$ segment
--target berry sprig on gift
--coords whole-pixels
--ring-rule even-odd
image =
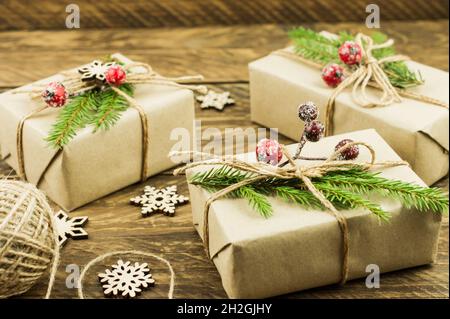
[[[347,170],[340,170],[332,171],[311,180],[317,190],[335,207],[342,210],[359,208],[368,210],[380,219],[386,221],[390,218],[390,214],[379,205],[370,200],[372,194],[377,194],[400,201],[406,207],[413,207],[419,211],[432,211],[436,213],[448,213],[448,196],[438,188],[429,188],[402,181],[389,179],[382,177],[378,173],[356,168]],[[276,177],[269,177],[262,179],[256,179],[251,183],[238,188],[227,194],[231,198],[242,198],[247,199],[250,205],[264,217],[269,217],[272,213],[272,206],[268,198],[277,197],[287,202],[298,204],[306,208],[319,209],[326,209],[321,202],[307,188],[303,181],[299,178],[288,179]],[[231,166],[224,165],[218,168],[214,168],[207,171],[194,174],[190,179],[189,183],[199,186],[210,192],[216,192],[230,186],[255,177],[254,173],[241,171]],[[305,122],[305,128],[295,155],[297,159],[321,161],[327,160],[327,157],[317,157],[299,156],[306,142],[317,142],[321,139],[323,132],[323,127],[317,119],[319,114],[316,106],[311,101],[298,106],[298,117]],[[264,165],[284,167],[288,162],[280,162],[283,157],[283,148],[276,140],[261,139],[256,148],[256,160]],[[354,161],[359,156],[360,150],[357,145],[347,145],[354,142],[350,139],[344,139],[335,145],[333,152],[338,152],[337,161]]]
[[[296,53],[306,59],[319,63],[324,66],[322,73],[322,78],[325,83],[331,87],[335,87],[341,83],[344,79],[346,70],[351,71],[355,69],[364,59],[361,48],[358,44],[354,42],[354,36],[346,32],[342,32],[335,38],[331,37],[327,37],[310,29],[300,27],[290,31],[289,36],[293,42]],[[392,85],[395,87],[403,89],[423,84],[423,80],[419,74],[409,69],[405,62],[401,61],[383,63],[382,67]],[[387,57],[395,55],[395,51],[392,47],[373,49],[373,56],[378,60]],[[379,44],[384,42],[388,39],[385,34],[378,32],[374,32],[371,36],[375,44]]]
[[[79,69],[80,78],[79,79],[83,87],[77,87],[77,92],[70,92],[62,82],[55,82],[49,83],[42,93],[42,97],[44,101],[49,107],[58,108],[62,108],[55,123],[53,125],[46,140],[52,146],[56,148],[61,148],[69,142],[77,133],[81,129],[87,126],[93,126],[94,131],[101,129],[108,129],[114,125],[120,118],[122,113],[128,108],[128,101],[112,89],[113,86],[132,97],[134,89],[132,85],[126,82],[127,75],[121,64],[109,61],[105,62],[95,60],[90,64]]]

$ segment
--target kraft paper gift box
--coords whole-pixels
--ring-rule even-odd
[[[449,162],[448,154],[449,146],[449,111],[445,108],[402,97],[403,102],[384,107],[366,108],[360,107],[352,99],[349,87],[336,98],[334,118],[334,135],[357,130],[373,128],[383,137],[404,160],[408,161],[416,173],[429,185],[448,174]],[[298,104],[312,100],[321,110],[319,119],[324,122],[326,103],[333,91],[322,80],[320,70],[286,57],[271,54],[249,64],[250,82],[251,120],[270,128],[277,128],[282,135],[297,140],[304,124],[297,117]],[[407,61],[411,70],[417,70],[425,80],[424,84],[411,90],[416,93],[428,96],[449,103],[449,73],[415,62]],[[369,97],[375,93],[381,94],[374,89],[368,88]]]
[[[46,109],[26,121],[23,132],[23,142],[25,169],[28,181],[39,186],[56,204],[69,211],[139,181],[141,172],[142,158],[142,128],[139,113],[130,107],[123,114],[120,120],[110,130],[93,133],[93,127],[87,127],[78,132],[77,136],[65,146],[61,152],[49,146],[44,140],[57,117],[59,110],[52,108]],[[176,141],[170,139],[170,134],[173,128],[184,128],[192,134],[192,128],[194,117],[194,101],[193,94],[190,90],[150,84],[136,84],[134,98],[145,111],[149,123],[148,162],[148,177],[175,166],[167,155]],[[42,105],[30,98],[28,94],[14,94],[7,92],[0,94],[0,144],[2,158],[17,172],[18,166],[16,140],[17,125],[22,118]],[[56,75],[38,82],[45,83],[61,79],[61,75]],[[124,62],[131,62],[127,58],[116,54]]]
[[[273,215],[266,219],[262,217],[243,199],[218,199],[211,204],[209,212],[209,244],[212,260],[221,276],[224,289],[230,298],[264,298],[337,283],[341,280],[342,246],[342,236],[336,219],[330,214],[324,211],[303,208],[296,204],[291,204],[275,198],[269,198],[273,208]],[[382,273],[420,265],[432,263],[436,257],[441,215],[430,212],[420,212],[402,206],[398,201],[374,195],[373,200],[392,216],[389,222],[381,222],[369,211],[359,209],[343,211],[349,226],[349,280],[367,276],[366,267],[370,264],[378,265]],[[302,154],[306,156],[328,156],[334,150],[334,146],[344,137],[370,144],[376,151],[377,161],[401,159],[374,130],[364,130],[338,136],[328,137],[317,143],[307,143]],[[205,202],[211,194],[199,187],[190,184],[189,188],[193,214],[193,224],[203,238],[203,211]],[[384,169],[380,175],[387,178],[405,181],[425,186],[424,182],[407,166]],[[194,173],[213,168],[208,166],[192,168],[186,172],[188,180]],[[369,152],[362,149],[358,161],[369,161]],[[243,158],[252,162],[256,161],[255,154],[249,153]],[[295,151],[296,144],[288,147],[292,155]],[[309,165],[306,161],[299,161],[300,164]]]

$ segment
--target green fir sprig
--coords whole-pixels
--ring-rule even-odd
[[[92,123],[95,127],[95,131],[99,129],[107,130],[115,124],[120,118],[122,114],[128,107],[128,102],[125,98],[114,91],[110,88],[98,93],[98,104],[97,111],[94,115],[92,119]],[[132,85],[125,83],[117,88],[125,93],[130,96],[132,96],[134,91]]]
[[[336,38],[330,38],[323,35],[310,29],[300,27],[290,31],[288,34],[294,44],[295,52],[299,55],[305,58],[324,65],[331,63],[335,63],[343,65],[339,59],[338,52],[339,47],[346,41],[350,41],[354,40],[354,36],[346,32],[340,32]],[[403,89],[423,84],[423,80],[420,74],[409,69],[405,62],[401,61],[384,63],[382,67],[393,86]],[[377,49],[373,50],[373,56],[378,59],[395,55],[395,49],[392,47]],[[385,34],[378,32],[374,32],[371,36],[375,43],[378,44],[385,42],[388,38]]]
[[[84,128],[91,121],[92,115],[97,109],[98,100],[97,95],[93,92],[87,92],[72,98],[71,98],[67,105],[62,108],[55,123],[53,125],[46,139],[47,142],[52,146],[56,148],[61,148],[69,142],[76,134],[78,130]]]
[[[69,102],[60,112],[56,121],[53,125],[46,140],[53,148],[61,148],[68,144],[71,139],[73,139],[79,130],[89,125],[94,126],[94,132],[100,129],[106,130],[113,126],[120,118],[122,113],[128,108],[128,103],[125,98],[121,96],[109,87],[107,87],[102,90],[98,89],[86,92],[77,96],[70,98]],[[118,87],[118,88],[127,94],[133,97],[134,87],[130,84],[126,83]]]
[[[358,169],[330,172],[322,177],[312,179],[313,184],[338,210],[359,208],[366,209],[385,222],[390,219],[390,213],[386,211],[380,206],[370,200],[368,195],[375,193],[400,201],[405,207],[414,208],[420,211],[431,211],[437,213],[448,213],[448,199],[446,194],[438,188],[432,188],[424,187],[414,184],[396,180],[392,180],[381,177],[378,172],[371,172]],[[289,203],[295,203],[306,208],[319,209],[325,209],[318,199],[309,191],[300,179],[264,178],[230,192],[227,196],[233,198],[242,198],[247,199],[251,206],[263,216],[268,218],[272,213],[272,207],[268,199],[269,196],[277,197]],[[240,171],[225,165],[218,168],[214,168],[207,171],[194,174],[190,179],[190,183],[201,187],[210,192],[214,192],[254,176],[254,174]]]

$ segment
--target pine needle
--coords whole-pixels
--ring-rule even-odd
[[[58,116],[57,121],[53,125],[49,134],[45,140],[50,143],[50,145],[56,148],[61,148],[69,142],[76,134],[78,130],[86,126],[90,122],[97,105],[97,100],[94,92],[89,92],[72,98],[68,104],[64,107],[62,109]]]
[[[52,127],[49,134],[45,140],[53,147],[58,148],[62,148],[69,143],[70,140],[74,138],[79,130],[89,125],[94,125],[94,132],[100,129],[107,130],[113,126],[120,118],[122,114],[128,107],[128,101],[110,88],[103,90],[93,90],[71,98],[68,104],[62,108],[56,122]],[[127,94],[133,96],[134,90],[133,85],[125,83],[118,88]]]
[[[98,106],[96,114],[92,117],[92,123],[94,126],[94,132],[100,129],[103,130],[107,130],[111,128],[120,118],[122,114],[128,107],[128,101],[123,97],[111,89],[109,88],[98,94]],[[117,88],[131,96],[133,95],[134,90],[132,85],[128,84],[124,84]]]
[[[368,198],[371,193],[377,193],[398,200],[406,207],[413,207],[423,212],[430,211],[442,214],[448,212],[448,199],[446,194],[439,189],[435,188],[422,187],[414,184],[384,178],[375,173],[354,169],[349,171],[341,171],[331,172],[322,177],[313,179],[313,185],[338,209],[366,209],[383,221],[387,221],[391,215],[377,204],[372,202]],[[227,197],[247,199],[252,207],[263,216],[268,218],[272,213],[272,207],[267,199],[268,195],[277,197],[285,201],[300,205],[305,208],[320,209],[325,209],[318,199],[313,196],[305,187],[302,181],[298,179],[289,179],[267,178],[242,187],[230,193]],[[191,184],[200,186],[210,192],[214,192],[254,176],[254,174],[240,171],[225,165],[218,168],[214,168],[207,171],[194,174],[189,181]]]

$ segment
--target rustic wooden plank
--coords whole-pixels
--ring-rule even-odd
[[[103,0],[99,1],[79,0],[75,2],[80,7],[81,19],[81,28],[110,28],[175,27],[179,26],[188,27],[211,25],[258,24],[276,23],[285,24],[292,24],[310,22],[333,22],[352,21],[360,23],[365,21],[367,15],[366,11],[367,1],[363,0],[343,0],[339,1],[329,0],[320,1],[310,0],[294,0],[290,1],[276,0],[269,1],[263,0],[244,1],[234,0],[168,0],[164,1],[152,0],[144,1],[122,0]],[[64,29],[67,15],[65,10],[68,3],[56,0],[39,1],[25,0],[10,0],[0,2],[0,30]],[[400,20],[448,19],[448,0],[393,0],[391,1],[378,1],[382,21]]]
[[[177,29],[172,31],[163,29],[151,30],[139,29],[132,32],[125,30],[108,31],[100,30],[19,32],[0,32],[0,68],[2,72],[0,79],[0,87],[8,87],[19,86],[54,74],[62,70],[74,67],[115,52],[121,52],[136,60],[152,64],[155,69],[163,75],[172,76],[203,73],[206,82],[248,82],[248,63],[275,50],[286,46],[289,42],[285,31],[291,27],[269,26],[233,27],[209,27],[189,29]],[[445,34],[448,27],[448,21],[432,22],[386,22],[381,30],[394,37],[400,52],[411,56],[416,60],[439,68],[448,69],[448,40]],[[365,27],[349,23],[331,24],[321,23],[313,26],[316,30],[328,30],[332,32],[347,30],[354,32],[361,31],[366,32]]]

